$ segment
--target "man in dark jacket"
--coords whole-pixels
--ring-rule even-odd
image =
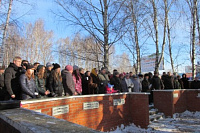
[[[154,75],[152,79],[152,89],[155,90],[160,90],[164,88],[163,82],[161,80],[158,76],[158,72],[154,72]]]
[[[189,89],[189,81],[187,80],[189,80],[186,75],[187,74],[182,74],[182,78],[181,79],[183,83],[184,88],[182,89]]]
[[[13,63],[10,63],[9,67],[5,70],[5,86],[7,94],[6,95],[5,100],[8,100],[12,98],[12,99],[16,99],[20,100],[21,91],[20,86],[19,80],[20,74],[21,73],[19,69],[21,67],[21,63],[22,61],[20,57],[16,57],[13,59]]]
[[[144,78],[142,82],[142,92],[150,92],[150,88],[149,90],[150,87],[149,76],[150,75],[146,74],[145,73]]]
[[[118,92],[122,92],[122,88],[119,76],[119,72],[115,71],[113,74],[113,76],[110,81],[110,84],[113,85],[114,85],[114,89],[118,91]]]
[[[173,77],[172,77],[170,72],[169,71],[167,75],[165,75],[165,77],[163,79],[164,86],[165,88],[163,89],[174,89],[174,84],[173,79],[174,81]]]
[[[63,71],[62,72],[62,79],[64,90],[65,96],[71,96],[75,94],[75,86],[72,75],[73,71],[73,67],[71,65],[67,65]]]
[[[200,80],[199,82],[198,77],[195,77],[194,81],[191,82],[191,89],[200,89]]]

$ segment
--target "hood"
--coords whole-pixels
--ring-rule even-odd
[[[9,67],[15,68],[14,69],[16,72],[18,70],[18,68],[14,63],[10,63]]]
[[[62,76],[68,74],[66,73],[70,73],[70,72],[64,69],[64,70],[61,71],[61,74]]]

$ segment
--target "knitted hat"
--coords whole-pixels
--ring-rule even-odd
[[[60,68],[60,65],[56,63],[54,64],[53,65],[53,70],[58,69],[56,68]]]
[[[65,68],[65,70],[69,71],[73,71],[73,67],[71,65],[67,65]]]
[[[40,69],[44,67],[44,65],[39,65],[37,68],[38,73]]]
[[[73,68],[73,70],[78,70],[80,68],[78,66],[74,65]]]
[[[53,67],[53,66],[49,61],[46,65],[46,67]]]
[[[26,68],[27,70],[30,69],[34,69],[34,65],[30,64],[28,64]]]

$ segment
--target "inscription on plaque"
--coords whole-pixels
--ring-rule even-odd
[[[121,105],[125,104],[125,99],[114,99],[113,102],[114,107],[116,105]]]
[[[83,104],[83,109],[85,110],[92,109],[99,108],[99,102],[86,102],[84,103]]]
[[[65,106],[61,106],[53,107],[52,110],[52,116],[59,115],[60,114],[64,114],[69,112],[69,105],[63,105]]]
[[[41,110],[41,109],[37,110],[34,110],[35,112],[42,113]]]
[[[176,94],[173,94],[173,98],[178,98],[178,93],[174,93]]]

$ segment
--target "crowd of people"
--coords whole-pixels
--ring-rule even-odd
[[[56,63],[52,64],[49,61],[45,66],[37,62],[32,65],[27,60],[23,60],[19,57],[15,57],[8,67],[0,67],[0,100],[8,100],[12,99],[23,100],[38,98],[52,97],[69,96],[76,95],[99,94],[103,94],[107,93],[108,84],[113,85],[113,89],[117,92],[152,92],[152,90],[171,89],[189,89],[189,83],[188,79],[185,74],[182,75],[182,79],[179,75],[164,72],[162,76],[160,77],[158,72],[150,73],[135,75],[131,72],[127,73],[120,73],[114,69],[112,74],[104,67],[99,70],[94,68],[90,71],[85,72],[83,68],[79,68],[78,66],[74,65],[75,66],[67,65],[62,71],[60,65]],[[191,84],[191,89],[200,89],[200,84],[197,77]],[[150,97],[150,101],[153,99]]]

